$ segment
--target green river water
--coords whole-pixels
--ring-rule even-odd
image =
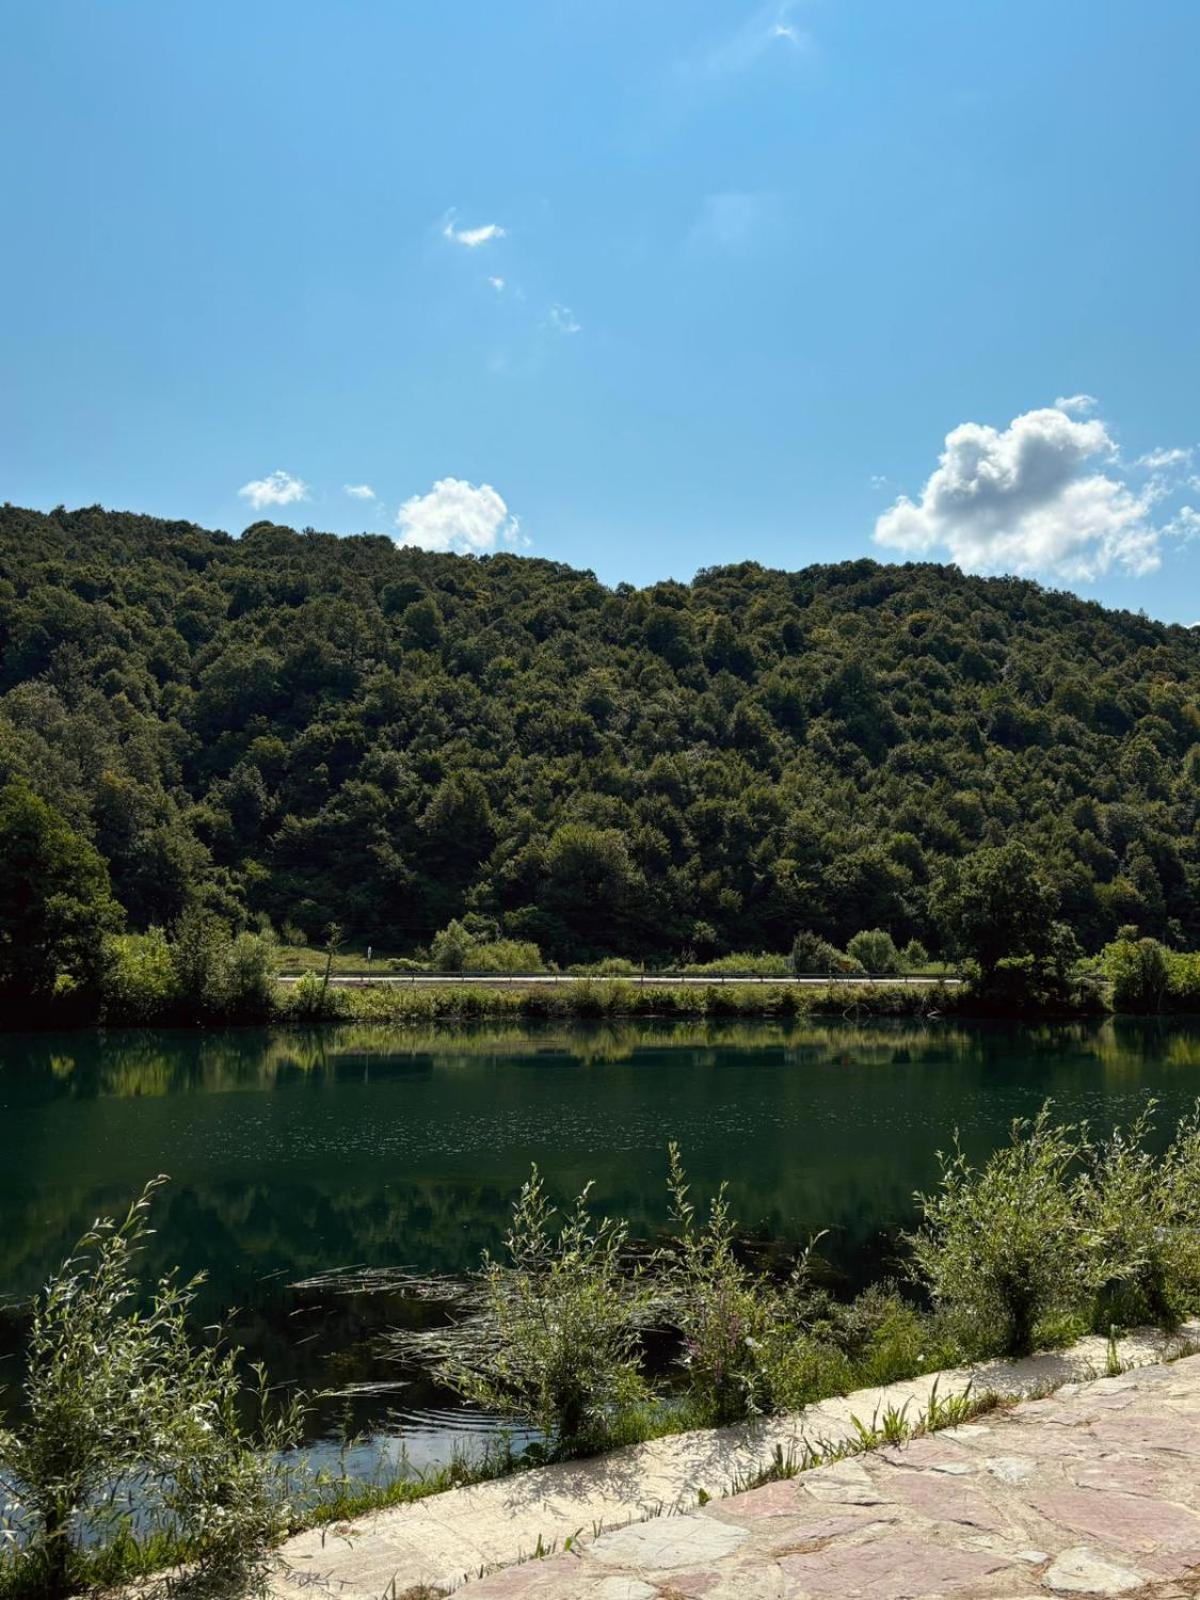
[[[350,1027],[309,1034],[264,1030],[0,1035],[0,1305],[0,1385],[17,1372],[21,1297],[29,1293],[98,1211],[122,1208],[150,1175],[169,1174],[149,1265],[206,1271],[205,1314],[234,1309],[238,1336],[278,1379],[350,1391],[354,1398],[327,1402],[313,1422],[318,1435],[345,1413],[356,1426],[393,1427],[398,1410],[420,1454],[436,1454],[457,1420],[422,1383],[365,1394],[353,1386],[403,1378],[378,1355],[377,1334],[406,1313],[392,1297],[331,1295],[293,1287],[312,1274],[347,1265],[462,1270],[500,1240],[512,1196],[534,1160],[563,1196],[594,1178],[596,1205],[629,1217],[637,1234],[649,1237],[665,1221],[665,1142],[679,1139],[698,1197],[727,1178],[735,1211],[750,1235],[788,1247],[828,1228],[822,1250],[847,1290],[894,1267],[898,1231],[913,1220],[912,1192],[936,1179],[935,1153],[959,1130],[969,1152],[981,1156],[1006,1137],[1009,1122],[1052,1098],[1062,1116],[1104,1127],[1158,1098],[1163,1132],[1200,1094],[1200,1026],[1118,1021],[1039,1028],[979,1024],[725,1023],[523,1027],[506,1024],[429,1032]]]

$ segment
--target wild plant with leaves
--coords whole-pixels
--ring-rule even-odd
[[[667,1318],[683,1342],[680,1360],[691,1401],[704,1424],[721,1425],[756,1413],[768,1407],[764,1357],[781,1317],[781,1297],[769,1281],[754,1275],[739,1261],[735,1250],[737,1223],[730,1210],[725,1184],[720,1185],[703,1223],[698,1221],[678,1144],[668,1144],[668,1184],[672,1235],[656,1254],[655,1266]]]
[[[1165,1327],[1177,1326],[1187,1308],[1185,1300],[1189,1287],[1194,1294],[1200,1270],[1200,1240],[1194,1216],[1183,1202],[1187,1186],[1184,1174],[1192,1144],[1186,1124],[1164,1158],[1154,1155],[1149,1148],[1155,1103],[1151,1100],[1127,1130],[1117,1128],[1093,1150],[1078,1190],[1083,1217],[1096,1258],[1096,1275],[1102,1285],[1095,1318],[1104,1329],[1114,1323],[1130,1326],[1149,1321]]]
[[[403,1346],[431,1363],[434,1376],[475,1404],[538,1428],[560,1454],[603,1443],[621,1414],[648,1397],[648,1388],[639,1366],[641,1335],[651,1316],[652,1300],[646,1275],[629,1259],[627,1222],[594,1218],[588,1213],[589,1183],[564,1214],[551,1203],[536,1164],[515,1202],[503,1260],[486,1255],[478,1272],[459,1289],[434,1284],[429,1295],[456,1301],[454,1319],[445,1327],[419,1331],[404,1338]]]
[[[1076,1313],[1088,1304],[1102,1271],[1080,1200],[1078,1162],[1086,1140],[1079,1129],[1052,1125],[1049,1103],[1033,1118],[1013,1121],[1010,1142],[993,1153],[981,1169],[973,1166],[957,1141],[951,1154],[938,1153],[942,1176],[936,1193],[914,1196],[923,1216],[923,1226],[907,1236],[914,1273],[927,1287],[936,1306],[948,1312],[967,1349],[980,1353],[1029,1354],[1037,1335],[1054,1317]]]
[[[300,1425],[299,1401],[269,1416],[264,1405],[262,1431],[248,1431],[238,1418],[242,1389],[234,1351],[192,1345],[188,1325],[200,1279],[181,1284],[168,1274],[144,1298],[136,1263],[151,1231],[148,1218],[161,1178],[148,1184],[122,1220],[99,1218],[33,1302],[20,1424],[0,1431],[0,1485],[23,1532],[8,1556],[26,1591],[56,1598],[91,1582],[116,1546],[135,1561],[139,1539],[163,1558],[185,1563],[165,1581],[176,1591],[239,1594],[265,1589],[269,1545],[291,1516],[275,1453],[297,1443]],[[141,1535],[132,1533],[134,1506]]]

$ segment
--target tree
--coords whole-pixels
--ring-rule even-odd
[[[112,897],[106,865],[100,854],[51,807],[20,781],[11,781],[0,792],[0,994],[44,1002],[65,985],[94,988],[101,974],[105,934],[119,931],[123,920],[121,909]]]
[[[1032,851],[1018,842],[979,850],[964,861],[950,864],[933,888],[932,912],[952,953],[977,961],[985,986],[1004,958],[1029,956],[1038,962],[1050,959],[1056,945],[1055,924],[1058,907],[1058,894],[1045,878]]]

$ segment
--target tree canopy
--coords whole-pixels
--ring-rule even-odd
[[[1127,924],[1174,945],[1200,943],[1200,634],[1006,578],[971,578],[950,567],[853,561],[788,573],[748,563],[700,571],[692,582],[606,588],[589,572],[508,553],[477,559],[400,548],[381,535],[344,538],[257,522],[240,537],[98,508],[42,514],[9,506],[0,511],[0,782],[19,778],[102,863],[131,928],[173,924],[193,905],[243,925],[262,915],[319,939],[331,920],[376,949],[410,950],[456,919],[482,918],[504,938],[534,941],[557,960],[789,949],[799,928],[839,946],[865,928],[947,949],[942,883],[956,863],[1015,842],[1029,850],[1060,917],[1094,950]]]

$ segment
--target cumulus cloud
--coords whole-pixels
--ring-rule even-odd
[[[1093,580],[1114,567],[1139,576],[1159,566],[1162,531],[1151,524],[1152,491],[1128,485],[1113,471],[1117,451],[1103,421],[1070,414],[1084,397],[1074,396],[1071,404],[1025,412],[1003,429],[967,422],[947,434],[939,462],[916,502],[902,494],[876,522],[875,541],[913,556],[941,550],[966,570],[1040,574],[1076,581]]]
[[[248,501],[255,510],[274,505],[284,506],[306,500],[309,495],[308,486],[300,479],[282,470],[277,470],[261,479],[248,481],[237,492],[240,497]]]
[[[452,210],[448,215],[443,228],[443,235],[447,240],[469,249],[473,249],[506,236],[506,229],[499,224],[489,223],[471,228],[462,228],[455,225],[455,214]]]
[[[506,286],[506,280],[500,276],[489,276],[487,281],[494,290],[498,293],[502,293]]]
[[[445,478],[436,482],[427,494],[409,497],[400,508],[396,518],[399,534],[397,542],[431,551],[482,554],[495,550],[501,544],[529,543],[521,537],[518,518],[510,514],[505,501],[494,487],[486,483],[476,486],[464,480]]]
[[[550,309],[548,319],[551,326],[556,332],[565,335],[574,335],[582,331],[582,325],[568,306],[556,302]]]
[[[344,493],[357,500],[364,501],[374,501],[377,497],[375,491],[370,485],[364,483],[360,484],[345,483],[343,487]]]

